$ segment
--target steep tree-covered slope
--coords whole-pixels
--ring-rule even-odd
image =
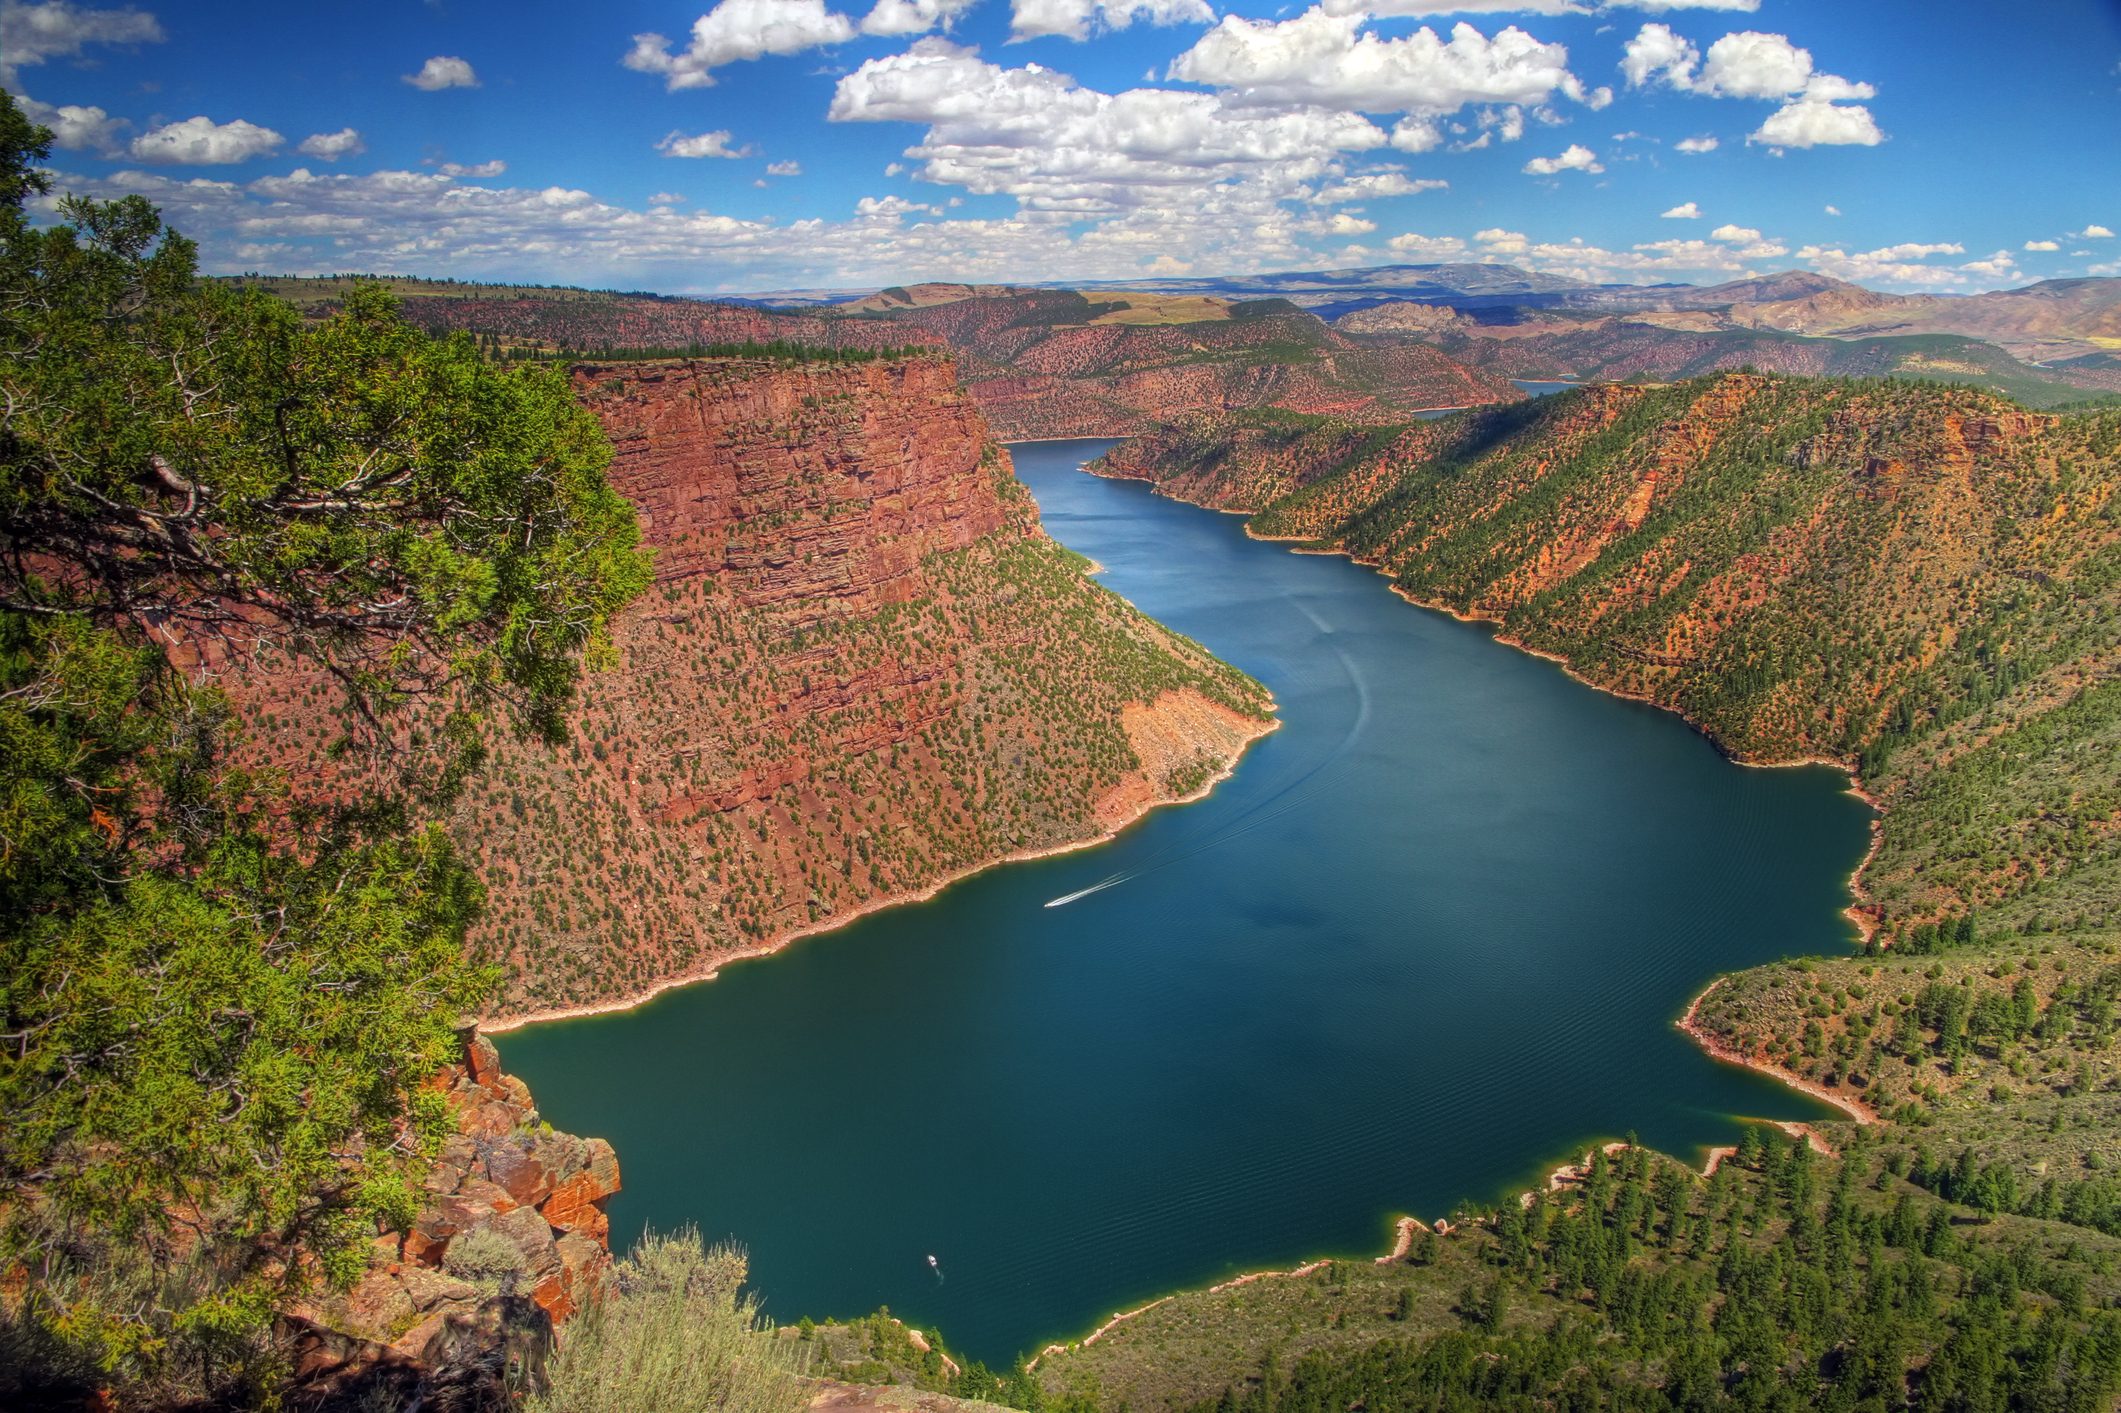
[[[482,889],[439,822],[489,727],[557,733],[585,656],[605,646],[611,616],[648,582],[632,511],[603,478],[611,449],[551,369],[496,369],[461,341],[437,343],[403,322],[383,292],[356,290],[335,317],[308,326],[272,298],[197,283],[191,247],[142,199],[63,202],[61,223],[32,227],[21,209],[53,140],[0,92],[0,1033],[0,1402],[8,1406],[251,1407],[274,1404],[287,1366],[273,1316],[363,1275],[384,1233],[453,1185],[434,1160],[462,1131],[441,1075],[462,1052],[462,1017],[490,994],[492,976],[463,955]],[[367,762],[365,791],[319,789],[316,769],[257,770],[223,693],[198,668],[258,654],[301,663],[321,684],[310,718],[332,721],[339,755]],[[552,1266],[544,1310],[560,1310],[603,1259],[602,1233],[566,1244],[529,1210]],[[418,702],[441,704],[432,732],[411,726]],[[580,1222],[608,1189],[576,1204]]]
[[[1290,434],[1244,421],[1172,431],[1114,457],[1114,469],[1188,489],[1213,465],[1220,504],[1258,503],[1233,490],[1253,469],[1274,498],[1252,522],[1255,533],[1332,545],[1380,567],[1407,596],[1495,620],[1512,639],[1565,658],[1588,679],[1675,708],[1747,760],[1848,760],[1889,804],[1880,855],[1864,879],[1889,934],[1974,907],[2010,921],[2060,907],[2095,924],[2113,915],[2115,768],[2101,760],[2112,728],[2121,538],[2113,504],[2121,417],[2037,415],[1984,394],[1938,387],[1726,376],[1659,389],[1610,386],[1409,427],[1392,438],[1322,425],[1300,432],[1298,465],[1250,449]]]

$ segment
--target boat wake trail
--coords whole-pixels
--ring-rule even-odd
[[[1114,875],[1084,888],[1056,897],[1042,905],[1048,909],[1060,907],[1123,882],[1135,875],[1123,873]]]
[[[1358,714],[1340,742],[1313,765],[1282,788],[1203,837],[1174,842],[1143,861],[1140,867],[1115,874],[1044,903],[1046,909],[1061,907],[1104,890],[1185,861],[1254,832],[1305,804],[1309,796],[1330,783],[1317,777],[1346,756],[1369,725],[1373,708],[1370,686],[1352,658],[1337,643],[1329,643],[1357,696]],[[1331,630],[1298,600],[1298,606],[1329,634]]]

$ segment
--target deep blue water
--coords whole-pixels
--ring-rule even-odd
[[[1056,537],[1104,565],[1103,582],[1269,684],[1284,721],[1205,802],[1159,811],[1100,849],[1002,868],[621,1014],[536,1027],[500,1041],[555,1126],[616,1143],[626,1186],[612,1205],[615,1241],[686,1221],[746,1243],[771,1316],[863,1314],[881,1304],[993,1364],[1166,1290],[1318,1255],[1380,1251],[1396,1213],[1438,1216],[1459,1198],[1495,1199],[1587,1143],[1631,1132],[1679,1154],[1734,1138],[1740,1116],[1809,1117],[1812,1101],[1702,1056],[1671,1025],[1691,995],[1721,971],[1846,944],[1846,878],[1866,843],[1867,812],[1832,771],[1740,769],[1672,715],[1596,692],[1473,627],[1402,603],[1367,569],[1244,538],[1240,522],[1076,470],[1102,443],[1018,446],[1015,459]],[[1117,874],[1123,881],[1057,909],[1045,903]]]

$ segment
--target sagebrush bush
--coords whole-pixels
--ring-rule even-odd
[[[529,1402],[530,1413],[631,1413],[643,1409],[680,1413],[709,1409],[732,1413],[797,1413],[809,1400],[798,1378],[804,1361],[801,1346],[777,1341],[759,1316],[756,1299],[740,1290],[749,1267],[743,1250],[727,1244],[704,1247],[696,1229],[687,1226],[667,1235],[647,1233],[615,1268],[598,1299],[562,1329],[544,1393]]]

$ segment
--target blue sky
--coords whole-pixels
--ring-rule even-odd
[[[0,80],[61,136],[51,164],[64,187],[100,195],[139,190],[161,204],[214,271],[384,271],[709,293],[915,281],[1113,278],[1483,259],[1595,279],[1708,281],[1797,266],[1893,289],[1963,292],[2121,268],[2121,3],[2111,0],[1457,0],[1323,0],[1311,5],[1222,0],[695,0],[596,5],[474,0],[189,0],[124,7],[0,0]]]

